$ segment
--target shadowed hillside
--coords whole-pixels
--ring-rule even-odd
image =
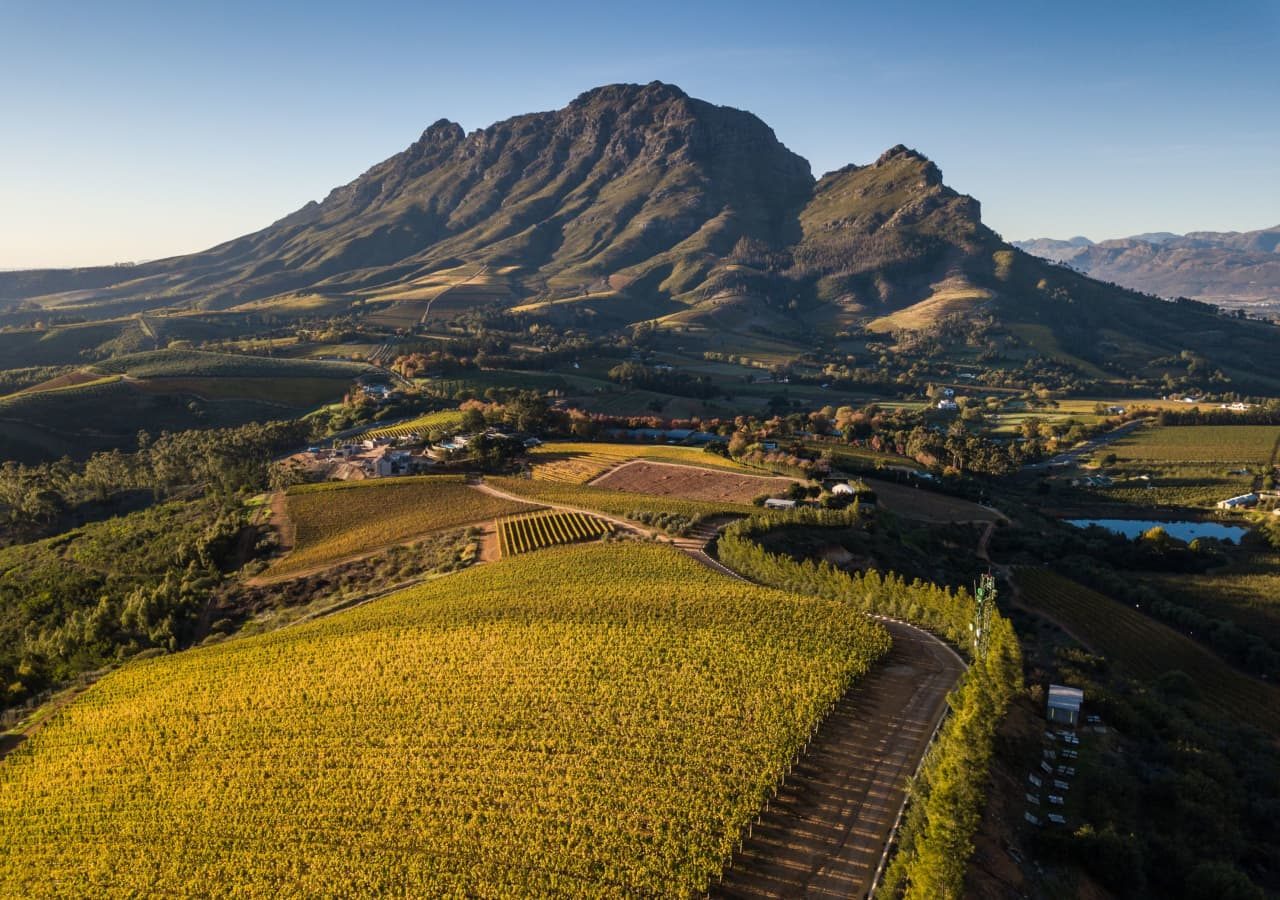
[[[468,134],[446,119],[429,126],[417,142],[354,180],[261,230],[201,253],[128,267],[0,274],[0,323],[17,329],[4,337],[36,365],[64,362],[43,334],[21,330],[43,319],[129,323],[143,310],[165,310],[169,322],[198,311],[285,318],[346,311],[382,328],[412,329],[428,319],[482,307],[565,321],[600,334],[650,320],[660,328],[716,335],[725,347],[753,331],[810,343],[844,333],[884,336],[907,349],[925,339],[936,348],[966,342],[1014,362],[1045,358],[1096,380],[1161,376],[1194,357],[1242,387],[1280,387],[1280,333],[1268,325],[1227,319],[1201,303],[1177,305],[1090,279],[1015,250],[981,222],[979,201],[946,187],[939,167],[915,150],[896,145],[871,165],[846,167],[814,181],[806,161],[783,147],[770,128],[752,114],[692,99],[673,85],[604,86],[581,95],[562,110],[521,115]],[[81,327],[64,337],[88,340],[81,354],[96,357],[148,346],[120,348]],[[151,332],[148,321],[120,326]]]

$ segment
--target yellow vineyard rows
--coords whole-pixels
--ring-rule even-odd
[[[409,421],[394,425],[368,431],[362,436],[370,438],[388,437],[397,438],[415,434],[424,438],[434,429],[448,430],[457,428],[461,425],[463,413],[459,410],[445,410],[427,414]]]
[[[424,476],[298,486],[290,489],[286,499],[287,511],[295,532],[293,551],[275,563],[268,572],[272,577],[338,561],[344,558],[408,540],[416,536],[538,508],[538,504],[514,502],[484,494],[464,484],[459,476]]]
[[[744,467],[729,459],[694,448],[664,445],[620,444],[580,442],[544,444],[532,451],[533,462],[532,475],[534,479],[571,484],[583,484],[624,462],[635,459],[646,459],[747,472]]]
[[[501,519],[498,527],[500,550],[503,557],[551,546],[576,542],[612,533],[613,525],[608,521],[580,513],[551,511]]]
[[[888,636],[849,604],[800,597],[723,578],[666,546],[598,543],[557,548],[466,571],[322,620],[122,667],[66,707],[0,764],[0,888],[1,896],[245,896],[687,896],[704,892],[825,711],[888,647]]]
[[[635,512],[664,513],[685,516],[692,520],[728,513],[752,514],[758,512],[757,508],[749,504],[714,501],[687,500],[675,497],[626,492],[570,483],[542,481],[536,479],[497,476],[486,478],[487,482],[510,493],[519,495],[533,502],[574,506],[617,516],[628,516]]]

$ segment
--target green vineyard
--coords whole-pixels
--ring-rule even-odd
[[[499,522],[499,538],[500,550],[503,557],[551,546],[588,540],[612,533],[614,528],[610,522],[580,513],[553,511],[506,518]]]
[[[1216,706],[1274,733],[1280,733],[1280,691],[1236,670],[1196,642],[1133,609],[1058,574],[1044,569],[1019,569],[1016,580],[1025,605],[1057,622],[1083,643],[1138,678],[1150,681],[1170,671],[1181,671],[1194,678],[1203,697]]]

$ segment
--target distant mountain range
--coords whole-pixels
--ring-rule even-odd
[[[786,148],[756,115],[691,98],[674,85],[655,82],[645,85],[611,85],[586,92],[560,110],[518,116],[469,133],[446,119],[433,123],[413,145],[266,228],[192,255],[127,266],[0,273],[0,324],[20,324],[51,313],[89,318],[151,311],[272,312],[282,317],[339,311],[413,325],[427,316],[483,303],[601,333],[643,322],[685,333],[715,334],[721,347],[764,334],[804,342],[858,334],[903,335],[922,331],[960,343],[979,325],[994,329],[1006,359],[1049,357],[1098,379],[1163,372],[1167,358],[1188,349],[1243,373],[1280,375],[1280,331],[1263,325],[1226,319],[1197,304],[1172,304],[1098,282],[1014,249],[982,223],[979,202],[947,187],[937,166],[918,151],[895,145],[869,165],[850,165],[815,180],[806,161]]]
[[[1090,276],[1164,297],[1188,297],[1232,308],[1266,307],[1280,312],[1280,226],[1251,232],[1193,232],[1183,235],[1164,232],[1150,233],[1096,243],[1082,236],[1060,241],[1046,238],[1014,242],[1018,248],[1040,257],[1068,264]]]

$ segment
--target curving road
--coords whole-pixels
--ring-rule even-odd
[[[893,638],[892,651],[844,696],[819,730],[808,752],[789,776],[711,896],[725,898],[860,898],[868,895],[905,801],[907,786],[946,710],[946,697],[966,668],[955,652],[930,634],[895,620],[881,620]]]
[[[907,787],[947,709],[946,698],[966,668],[960,656],[936,636],[903,622],[876,616],[894,640],[890,653],[844,695],[819,729],[808,750],[761,817],[711,896],[725,898],[866,897],[872,888],[906,800]],[[698,561],[730,577],[747,580],[705,552],[718,523],[707,523],[707,529],[671,542]],[[659,534],[630,520],[564,504],[547,503],[548,507],[602,517],[624,528],[653,536]],[[484,483],[473,487],[493,496],[538,503]],[[995,525],[988,521],[983,548]]]

